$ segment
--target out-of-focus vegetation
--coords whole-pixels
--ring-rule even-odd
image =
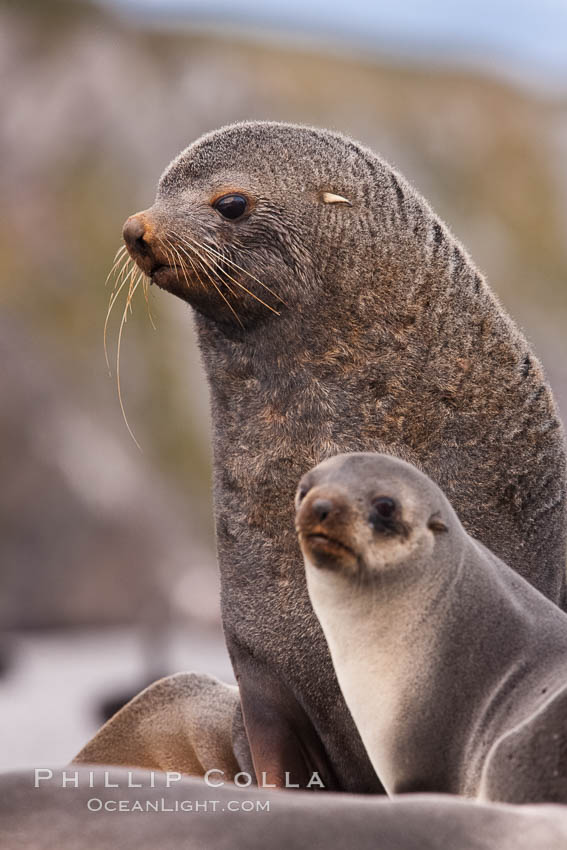
[[[513,315],[518,318],[543,358],[560,401],[567,400],[567,342],[562,330],[566,314],[567,103],[531,94],[478,74],[385,64],[365,58],[312,51],[186,31],[156,32],[78,2],[24,2],[0,5],[1,191],[6,216],[0,230],[2,357],[0,430],[3,468],[0,502],[1,623],[8,626],[144,619],[158,597],[166,610],[175,603],[196,616],[216,617],[216,587],[211,518],[207,394],[196,351],[189,308],[165,294],[150,292],[157,331],[151,329],[141,293],[125,331],[122,355],[122,388],[129,421],[145,452],[140,455],[122,423],[115,382],[106,375],[101,333],[110,292],[103,284],[118,245],[123,219],[152,202],[158,176],[170,158],[203,132],[234,120],[261,118],[299,121],[343,130],[381,152],[418,186],[462,239]]]

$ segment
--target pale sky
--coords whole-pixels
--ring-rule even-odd
[[[178,18],[180,13],[204,23],[252,25],[293,33],[328,36],[348,44],[360,44],[380,50],[431,55],[439,59],[475,58],[477,64],[503,69],[507,67],[526,76],[546,76],[551,83],[567,86],[567,0],[476,0],[470,3],[459,0],[350,0],[343,2],[328,0],[198,0],[101,0],[107,5],[122,8],[128,16],[142,9],[166,22],[170,11]]]

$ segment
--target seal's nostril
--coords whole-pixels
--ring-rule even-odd
[[[123,238],[128,248],[134,251],[143,251],[146,247],[143,241],[146,229],[144,220],[141,216],[135,215],[127,219],[123,228]]]
[[[333,504],[330,500],[326,499],[316,499],[312,504],[312,510],[315,515],[320,522],[324,522],[333,509]]]

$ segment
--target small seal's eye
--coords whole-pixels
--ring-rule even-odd
[[[238,194],[231,194],[219,198],[213,205],[216,210],[226,219],[234,220],[241,217],[247,209],[248,205],[247,199],[243,196]]]
[[[297,504],[301,503],[303,499],[304,499],[310,488],[305,484],[299,488],[299,489],[297,493]]]
[[[396,502],[392,499],[388,497],[379,497],[374,499],[372,505],[375,512],[381,519],[390,519],[394,514],[396,510]]]

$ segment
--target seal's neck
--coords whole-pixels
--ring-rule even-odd
[[[516,600],[499,586],[499,576],[491,574],[468,538],[459,558],[442,569],[433,564],[429,570],[420,565],[396,577],[385,576],[371,585],[356,585],[339,573],[328,573],[307,565],[307,583],[311,601],[323,629],[340,686],[373,765],[388,794],[422,791],[475,794],[485,753],[475,746],[474,777],[469,762],[469,742],[489,708],[488,694],[496,693],[500,681],[520,651],[515,634],[525,624],[518,612]],[[491,645],[498,645],[498,652],[488,652]]]
[[[330,268],[314,269],[309,284],[297,281],[297,292],[289,296],[290,283],[285,284],[288,302],[277,317],[268,312],[265,319],[245,328],[220,326],[204,316],[196,315],[200,345],[213,393],[218,389],[223,398],[236,401],[250,394],[269,393],[270,402],[287,408],[292,416],[303,391],[313,394],[317,384],[325,386],[328,403],[338,397],[368,395],[376,402],[387,396],[390,407],[402,396],[424,397],[423,384],[425,376],[431,403],[424,419],[443,417],[458,388],[471,377],[472,367],[483,368],[483,359],[504,358],[502,345],[495,353],[493,323],[496,301],[465,252],[422,201],[416,198],[404,222],[384,220],[374,240],[353,240],[346,234],[339,254],[345,258]],[[495,393],[496,385],[484,390]]]
[[[200,346],[211,389],[217,527],[224,512],[231,531],[218,543],[222,583],[232,571],[239,534],[253,531],[257,547],[275,556],[262,559],[262,581],[287,569],[299,554],[293,531],[293,494],[301,476],[324,458],[337,453],[370,450],[391,452],[405,460],[422,466],[424,458],[440,449],[447,420],[462,417],[463,440],[469,436],[471,399],[462,392],[462,385],[483,388],[474,401],[478,419],[482,405],[498,409],[492,397],[505,383],[470,380],[470,369],[485,370],[491,357],[502,356],[503,344],[483,355],[483,318],[494,306],[490,294],[462,252],[455,258],[455,242],[444,231],[438,245],[435,240],[433,216],[415,213],[417,234],[408,220],[405,239],[375,239],[372,255],[363,256],[355,245],[353,268],[342,267],[308,292],[301,303],[292,304],[264,324],[231,335],[202,315],[196,317]],[[486,319],[486,333],[490,336],[492,324]],[[476,298],[480,306],[466,306]]]

